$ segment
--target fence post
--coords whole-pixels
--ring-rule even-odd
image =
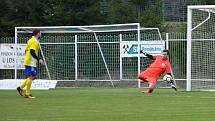
[[[75,36],[75,81],[79,80],[78,79],[78,57],[77,53],[78,49],[77,46],[78,38],[76,34]]]
[[[165,47],[168,51],[169,49],[169,33],[166,33],[166,41],[165,39],[166,43],[166,47]]]
[[[120,81],[121,81],[123,77],[122,74],[122,67],[123,69],[122,65],[122,61],[121,52],[120,53]],[[119,34],[120,43],[121,45],[122,39],[122,34]]]

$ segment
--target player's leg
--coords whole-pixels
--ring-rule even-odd
[[[26,85],[27,79],[29,78],[26,78],[24,82],[21,83],[20,87],[23,91],[23,89]]]
[[[139,78],[141,83],[148,82],[147,79],[147,72],[144,71],[140,73]]]
[[[20,96],[23,96],[23,89],[26,85],[27,79],[25,79],[25,81],[21,83],[21,84],[18,88],[17,86],[17,90]]]
[[[23,89],[22,89],[19,87],[17,87],[18,94],[21,96],[23,96]]]
[[[32,75],[31,74],[31,68],[30,70],[29,66],[25,66],[25,74],[27,78],[26,78],[24,82],[23,81],[19,87],[17,87],[17,90],[20,96],[23,96],[23,90],[26,85],[26,84],[28,80],[28,76]]]
[[[31,87],[32,81],[36,79],[37,77],[37,71],[35,67],[29,67],[30,69],[27,80],[26,85],[26,89],[25,98],[36,98],[32,96],[30,92],[31,90],[30,91]]]
[[[32,96],[30,92],[31,85],[33,80],[37,79],[36,78],[35,76],[30,76],[27,80],[26,85],[26,89],[25,98],[32,98]]]
[[[148,88],[145,92],[144,90],[143,93],[146,94],[152,93],[155,87],[155,84],[154,84],[150,82],[148,82]]]
[[[148,89],[145,91],[142,92],[145,94],[147,94],[152,93],[156,85],[157,79],[158,78],[151,76],[153,75],[149,75],[148,79],[147,77],[148,81]]]
[[[150,76],[149,72],[148,74],[147,71],[145,71],[140,73],[139,78],[141,81],[141,83],[147,82],[149,84],[147,85],[152,85],[148,82],[148,80]],[[152,92],[152,91],[147,90],[147,91],[142,90],[141,92],[143,93]],[[151,87],[153,86],[150,86],[150,88]]]

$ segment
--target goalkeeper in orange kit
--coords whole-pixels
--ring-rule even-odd
[[[141,91],[146,94],[151,93],[152,93],[156,85],[157,81],[163,73],[165,73],[172,76],[170,63],[168,58],[169,54],[169,51],[167,50],[163,50],[162,55],[160,56],[153,56],[149,54],[145,53],[143,54],[147,57],[155,61],[144,71],[140,73],[139,78],[141,81],[142,82],[148,82],[148,87],[147,91]],[[172,80],[171,82],[171,86],[176,90],[177,90],[175,85]]]

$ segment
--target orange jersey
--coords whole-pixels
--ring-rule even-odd
[[[164,60],[163,61],[162,56],[153,56],[153,60],[156,60],[144,71],[148,73],[149,73],[155,77],[159,78],[160,77],[162,73],[166,72],[167,73],[171,73],[171,68],[169,60]]]

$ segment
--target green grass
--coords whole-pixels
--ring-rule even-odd
[[[33,90],[32,93],[38,98],[34,99],[26,99],[19,96],[15,90],[0,90],[0,120],[3,121],[215,121],[215,92],[188,92],[180,91],[176,92],[172,90],[168,89],[156,89],[154,93],[149,95],[145,95],[141,94],[139,89],[118,89],[96,88],[79,88],[75,89],[60,89],[45,91],[39,91]]]

